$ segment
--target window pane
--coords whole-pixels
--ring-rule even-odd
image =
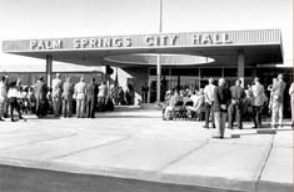
[[[202,68],[201,71],[201,77],[205,78],[214,77],[222,77],[222,68]]]
[[[224,68],[224,77],[237,77],[238,76],[238,72],[237,68]]]
[[[172,71],[172,75],[175,76],[193,76],[197,77],[196,76],[198,77],[199,69],[195,68],[173,68]]]

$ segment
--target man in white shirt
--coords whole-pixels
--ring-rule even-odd
[[[103,110],[104,107],[107,94],[107,91],[106,82],[102,82],[100,86],[99,85],[98,100],[99,108],[100,106]]]
[[[74,90],[74,94],[76,101],[76,116],[77,118],[81,118],[85,117],[85,109],[86,91],[86,84],[83,76],[82,78],[81,76],[80,81],[80,82],[76,84]]]
[[[60,73],[57,73],[56,76],[56,78],[52,80],[52,92],[53,106],[54,116],[57,117],[58,117],[60,113],[61,101],[62,84],[62,81],[60,77]]]
[[[279,118],[278,125],[281,129],[283,122],[283,118],[284,100],[284,94],[286,86],[286,84],[283,80],[283,76],[284,75],[280,74],[278,76],[278,82],[273,85],[272,92],[273,97],[272,100],[272,122],[271,124],[274,129],[276,126],[276,119]]]
[[[6,80],[4,76],[2,78],[1,76],[0,87],[0,121],[4,121],[4,119],[2,117],[4,116],[5,108],[5,104],[7,101],[7,93]]]
[[[214,118],[213,113],[214,115],[213,109],[214,99],[215,101],[214,94],[216,86],[212,83],[214,83],[214,79],[213,78],[209,78],[209,84],[205,86],[204,90],[205,106],[205,124],[204,128],[209,128],[209,126],[210,114],[212,117],[212,128],[215,128]]]

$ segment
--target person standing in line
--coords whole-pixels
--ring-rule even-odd
[[[134,103],[134,102],[135,97],[134,88],[132,84],[127,84],[127,88],[125,92],[126,101],[127,105],[133,105]]]
[[[215,98],[214,99],[214,94],[216,87],[213,83],[214,83],[214,79],[213,78],[209,78],[209,84],[205,86],[204,90],[205,104],[205,123],[204,128],[209,128],[209,124],[210,114],[212,117],[212,128],[215,128],[214,116],[213,110],[213,106]]]
[[[84,78],[85,77],[81,77],[79,82],[75,85],[74,92],[76,100],[76,117],[79,118],[83,118],[85,115],[85,109],[86,91],[86,84]]]
[[[32,87],[29,87],[28,90],[28,97],[27,95],[29,103],[29,108],[30,114],[35,114],[36,112],[36,98],[34,90]]]
[[[118,105],[124,105],[125,103],[125,93],[122,87],[119,87],[118,96]]]
[[[18,90],[16,85],[18,84],[16,82],[12,82],[10,86],[10,88],[8,92],[8,96],[10,105],[10,113],[11,121],[14,122],[15,122],[14,115],[14,109],[16,109],[18,113],[19,117],[19,119],[23,119],[22,115],[21,114],[20,108],[18,100],[20,92]]]
[[[0,121],[4,121],[4,116],[6,104],[5,104],[7,101],[7,93],[6,80],[5,76],[3,76],[1,77],[0,86]]]
[[[272,113],[272,122],[271,124],[272,128],[276,128],[276,120],[278,117],[278,126],[280,129],[283,125],[283,120],[284,98],[284,94],[286,86],[286,84],[283,80],[283,76],[284,75],[280,74],[278,76],[278,81],[272,89],[273,94]]]
[[[66,117],[70,118],[72,114],[72,106],[74,90],[73,84],[71,82],[71,77],[67,77],[65,83],[63,85],[63,91],[62,95],[63,101],[63,115],[66,119]]]
[[[61,102],[62,86],[62,81],[60,77],[60,73],[56,73],[56,78],[52,80],[52,94],[53,106],[54,116],[57,117],[60,115]]]
[[[17,78],[16,84],[16,88],[18,92],[17,97],[18,107],[19,107],[21,112],[24,112],[24,98],[23,91],[22,80],[19,78]]]
[[[18,91],[18,96],[17,98],[20,109],[23,114],[25,111],[25,95],[26,97],[24,90],[22,86],[18,87],[18,86],[16,87]]]
[[[290,87],[289,92],[290,98],[291,112],[291,118],[292,116],[291,121],[291,126],[294,127],[294,81],[293,81]]]
[[[104,110],[105,103],[106,101],[107,91],[106,82],[102,82],[100,86],[99,87],[98,100],[99,108],[103,110]]]
[[[28,114],[29,112],[29,107],[30,109],[29,105],[28,92],[29,87],[25,87],[22,92],[23,102],[23,106],[24,108],[23,109],[25,114]]]
[[[45,106],[46,103],[47,87],[46,83],[44,81],[42,76],[40,76],[37,81],[36,85],[35,86],[36,92],[35,90],[36,98],[36,114],[38,118],[40,118],[46,115],[46,111]]]
[[[4,103],[4,118],[8,118],[9,116],[9,105],[10,107],[9,101],[7,98]],[[10,86],[10,79],[8,75],[6,75],[5,78],[6,92],[7,93],[8,93]]]
[[[162,104],[162,119],[165,120],[165,111],[168,106],[169,106],[171,98],[172,98],[174,94],[172,90],[168,90],[165,95],[165,98],[163,103]]]
[[[53,114],[54,116],[53,101],[52,92],[52,88],[48,87],[46,88],[47,90],[46,99],[45,103],[45,107],[46,113]]]
[[[224,138],[225,128],[226,118],[229,104],[230,104],[231,99],[231,95],[230,91],[225,85],[225,80],[224,78],[220,78],[218,82],[218,84],[219,86],[215,88],[214,95],[214,104],[213,106],[214,110],[214,114],[216,130],[216,135],[212,136],[215,138],[219,138],[223,139]]]
[[[147,100],[149,90],[149,86],[148,88],[147,83],[146,83],[142,86],[141,90],[142,94],[141,92],[142,96],[142,103],[147,103],[148,98]]]
[[[264,104],[264,87],[260,82],[259,78],[257,77],[254,78],[254,83],[255,83],[252,87],[251,92],[252,90],[253,100],[253,109],[254,127],[252,128],[261,128],[262,124],[261,119],[261,109]]]
[[[232,129],[233,129],[234,120],[235,118],[238,124],[238,128],[241,129],[243,128],[243,122],[242,124],[243,118],[243,100],[246,96],[245,91],[241,86],[241,80],[239,79],[238,78],[235,82],[235,86],[233,86],[230,88],[231,94],[231,98],[232,96],[231,102],[229,106],[228,112],[229,128]]]
[[[273,78],[272,83],[274,84],[269,85],[267,89],[270,93],[269,106],[269,111],[271,115],[273,111],[273,88],[276,84],[277,82],[278,84],[278,80],[277,78]]]
[[[91,82],[87,85],[87,118],[95,118],[95,109],[97,101],[98,88],[96,83],[95,82],[95,78],[92,78]]]

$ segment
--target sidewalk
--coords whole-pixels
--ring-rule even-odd
[[[161,121],[161,111],[133,109],[128,111],[120,110],[108,113],[98,113],[96,119],[38,119],[32,116],[27,117],[27,122],[22,121],[14,123],[8,121],[0,124],[0,191],[113,191],[206,191],[281,192],[293,191],[293,131],[288,126],[278,131],[276,135],[264,134],[257,134],[255,130],[249,129],[253,124],[244,124],[244,130],[226,130],[226,136],[225,140],[212,139],[213,130],[202,129],[203,122],[185,121]],[[231,133],[239,133],[242,137],[234,139],[230,138]]]

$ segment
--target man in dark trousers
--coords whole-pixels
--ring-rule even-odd
[[[87,85],[86,97],[87,99],[87,117],[90,118],[95,118],[95,109],[97,101],[98,89],[98,87],[96,83],[95,82],[95,78],[92,78],[91,82]]]
[[[70,118],[72,114],[72,105],[73,101],[74,87],[72,83],[71,82],[71,77],[67,77],[65,83],[63,85],[63,92],[62,96],[63,100],[63,116],[66,117]]]
[[[63,83],[60,76],[60,73],[57,73],[56,76],[56,78],[52,80],[52,94],[53,106],[54,116],[57,117],[60,115],[61,101],[62,87],[62,83]]]
[[[225,80],[224,78],[220,78],[218,84],[219,86],[215,88],[214,96],[215,100],[214,105],[214,114],[216,130],[216,134],[212,137],[217,138],[224,138],[225,126],[226,118],[229,104],[230,104],[231,99],[231,95],[230,91],[225,85]]]
[[[146,83],[142,86],[141,90],[142,94],[141,92],[142,96],[142,103],[147,103],[148,102],[148,98],[149,86],[148,88],[147,83]]]
[[[255,83],[252,87],[253,101],[254,125],[253,129],[254,128],[261,128],[262,124],[261,117],[261,108],[264,104],[264,87],[260,82],[259,78],[257,77],[255,77],[254,82]]]
[[[9,101],[7,98],[4,104],[4,118],[8,118],[9,116],[9,105],[10,107]],[[7,74],[5,77],[6,92],[7,93],[8,93],[10,86],[10,78]]]
[[[236,120],[238,124],[238,128],[241,129],[243,128],[242,119],[243,101],[243,100],[245,97],[246,96],[245,91],[241,86],[241,80],[239,79],[238,78],[235,82],[235,86],[232,86],[230,89],[232,98],[229,106],[228,113],[229,128],[233,130],[234,120]]]
[[[4,121],[3,117],[4,118],[5,107],[7,100],[7,90],[6,83],[6,79],[3,75],[3,77],[1,77],[0,84],[0,121]]]
[[[42,76],[40,76],[35,86],[36,92],[35,90],[36,96],[36,115],[40,118],[46,115],[45,103],[46,101],[47,87],[45,82],[44,81]]]
[[[8,92],[8,97],[10,105],[10,113],[11,121],[13,122],[15,121],[14,116],[14,109],[16,109],[18,113],[19,117],[19,119],[23,119],[21,114],[20,107],[18,100],[20,92],[19,91],[16,85],[17,84],[16,81],[12,81],[14,82],[11,82],[9,91]]]

